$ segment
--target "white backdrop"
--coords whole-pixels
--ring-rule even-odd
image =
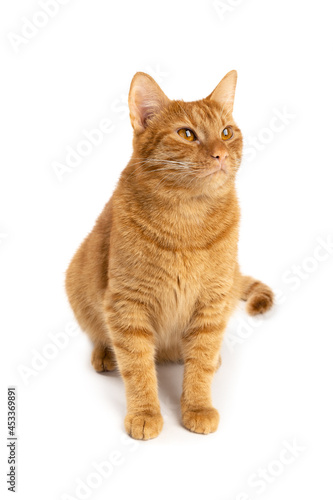
[[[13,498],[7,488],[7,386],[17,387],[17,495],[19,500],[134,498],[238,500],[332,498],[332,492],[332,290],[333,250],[332,205],[332,39],[330,3],[326,1],[204,0],[181,1],[33,0],[1,2],[1,72],[0,117],[1,121],[0,248],[1,284],[1,498]],[[125,396],[122,380],[116,375],[96,375],[90,364],[91,345],[74,321],[64,291],[64,273],[73,254],[103,208],[131,154],[131,132],[126,101],[131,78],[137,70],[148,72],[156,79],[170,98],[199,99],[209,94],[228,70],[237,69],[239,77],[234,115],[246,139],[243,162],[237,181],[242,214],[239,256],[243,271],[269,283],[279,295],[274,310],[258,320],[250,320],[241,304],[227,329],[222,350],[223,365],[213,380],[214,403],[222,417],[217,433],[205,436],[190,433],[181,426],[179,406],[183,367],[171,365],[158,369],[164,428],[157,440],[136,443],[124,434]]]

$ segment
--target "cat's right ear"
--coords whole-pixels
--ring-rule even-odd
[[[142,72],[138,72],[133,77],[129,93],[129,106],[131,123],[135,132],[140,133],[144,131],[147,125],[147,120],[161,111],[169,102],[169,100],[152,77],[147,74]]]
[[[219,103],[223,108],[232,113],[233,109],[234,99],[237,80],[237,73],[234,69],[225,75],[225,76],[220,82],[214,90],[207,98],[215,101]]]

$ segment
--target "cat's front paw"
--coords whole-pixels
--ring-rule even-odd
[[[135,439],[146,440],[151,439],[157,437],[160,433],[162,429],[163,425],[163,419],[160,413],[155,414],[145,413],[139,413],[137,414],[128,414],[125,418],[125,427],[126,431],[131,437]]]
[[[205,434],[211,433],[216,431],[218,427],[219,421],[219,415],[218,411],[214,408],[204,408],[200,409],[192,410],[187,410],[183,412],[182,419],[184,426],[189,430],[196,433]]]

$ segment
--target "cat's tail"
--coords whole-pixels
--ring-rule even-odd
[[[265,284],[249,276],[241,276],[241,299],[247,302],[246,307],[248,314],[252,315],[256,315],[268,311],[272,306],[274,302],[274,295],[271,289]]]

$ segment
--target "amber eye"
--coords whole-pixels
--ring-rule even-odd
[[[197,139],[196,136],[193,131],[192,131],[189,129],[183,128],[177,131],[180,136],[188,141],[194,141]]]
[[[222,140],[226,141],[233,137],[233,131],[231,127],[229,126],[227,126],[222,132]]]

